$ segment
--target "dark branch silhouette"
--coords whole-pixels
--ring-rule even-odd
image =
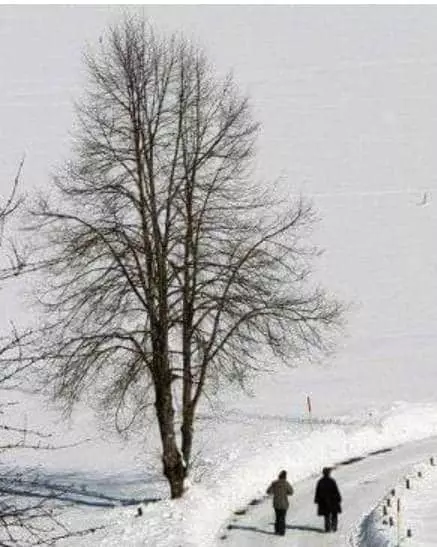
[[[69,531],[62,522],[61,515],[62,511],[59,504],[53,503],[54,497],[51,492],[44,496],[35,496],[33,491],[25,491],[12,488],[10,484],[24,481],[23,474],[18,468],[8,468],[5,476],[0,476],[0,546],[9,547],[28,547],[38,545],[54,545],[57,539],[90,533],[94,530]],[[68,445],[55,445],[49,442],[53,436],[27,427],[17,427],[7,424],[7,409],[17,404],[9,399],[13,389],[21,385],[23,381],[23,375],[33,363],[31,359],[27,359],[23,353],[23,345],[27,344],[33,333],[29,330],[21,333],[11,324],[10,334],[0,336],[0,391],[2,398],[0,405],[0,455],[15,453],[20,450],[54,450],[64,448]],[[24,198],[18,195],[18,186],[23,167],[24,158],[19,166],[11,192],[3,205],[0,199],[0,251],[6,254],[9,265],[0,269],[0,280],[4,282],[15,277],[22,272],[26,265],[25,257],[12,240],[4,237],[6,225],[22,204]]]
[[[43,271],[45,290],[37,293],[47,318],[26,357],[41,362],[40,372],[69,411],[80,398],[89,396],[114,413],[117,428],[124,432],[146,416],[156,417],[162,444],[163,472],[169,481],[172,498],[181,496],[190,466],[196,410],[202,396],[218,387],[222,380],[243,383],[252,370],[263,366],[258,357],[264,349],[289,364],[301,357],[329,348],[331,334],[339,325],[343,306],[311,282],[311,261],[319,252],[303,242],[316,217],[312,205],[303,198],[290,203],[275,197],[268,187],[254,184],[252,172],[258,126],[253,120],[248,99],[240,96],[231,76],[218,80],[204,54],[181,37],[160,38],[141,20],[129,17],[108,32],[98,51],[86,55],[89,80],[86,95],[77,108],[79,126],[73,158],[54,179],[52,193],[42,199],[32,214],[31,230],[35,230],[37,258],[29,268]]]

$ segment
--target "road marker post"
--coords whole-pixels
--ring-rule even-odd
[[[309,419],[309,423],[312,431],[313,428],[312,413],[312,408],[311,399],[309,395],[307,395],[307,407]]]
[[[397,547],[400,547],[401,541],[401,505],[400,498],[397,498],[397,543]]]

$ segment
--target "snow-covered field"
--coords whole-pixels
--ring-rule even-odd
[[[407,469],[400,480],[388,490],[378,504],[361,523],[359,537],[364,545],[375,547],[387,545],[408,544],[418,546],[429,546],[435,544],[436,533],[435,520],[435,512],[437,508],[437,499],[435,493],[437,485],[437,470],[434,456],[424,461],[416,464]]]
[[[428,518],[437,501],[430,492],[437,482],[436,470],[429,464],[431,456],[437,462],[437,404],[399,403],[362,413],[328,416],[315,412],[310,422],[303,406],[301,413],[265,414],[261,399],[258,411],[247,412],[241,404],[215,418],[209,413],[202,414],[196,448],[198,454],[191,485],[184,499],[177,501],[168,500],[146,503],[140,501],[167,497],[166,486],[152,469],[138,444],[125,447],[105,439],[94,440],[79,447],[39,455],[41,460],[35,460],[35,454],[22,455],[17,461],[22,469],[34,468],[29,477],[36,477],[31,489],[35,493],[55,493],[64,508],[64,522],[73,530],[104,527],[90,536],[71,538],[58,544],[72,545],[181,546],[185,547],[227,545],[231,547],[264,544],[272,532],[271,501],[265,499],[265,489],[281,468],[286,468],[296,491],[289,514],[292,525],[289,533],[296,545],[321,546],[320,524],[312,499],[316,477],[324,465],[337,466],[335,474],[344,497],[344,509],[338,533],[328,545],[360,545],[364,547],[387,545],[387,537],[396,539],[396,529],[382,524],[381,503],[394,487],[402,501],[402,529],[405,536],[408,525],[414,532],[414,545],[432,545],[437,531],[434,520]],[[287,383],[285,374],[273,390],[263,389],[263,396],[270,401],[286,398],[293,391],[279,388]],[[251,514],[251,503],[264,502],[255,517],[259,534],[253,534],[254,523]],[[235,514],[248,511],[249,524],[236,520]],[[405,488],[405,477],[411,477],[411,490]],[[424,471],[421,480],[416,476],[419,469]],[[238,536],[227,526],[240,530]],[[364,455],[365,469],[359,460]],[[142,508],[143,514],[138,517],[138,507]],[[33,420],[41,421],[41,414]],[[159,464],[155,453],[154,464]]]
[[[249,509],[240,522],[231,520],[254,499],[262,499],[268,483],[285,467],[297,491],[288,516],[295,545],[392,545],[397,532],[382,525],[380,503],[392,488],[400,489],[406,476],[424,465],[427,469],[420,481],[415,477],[411,491],[401,490],[403,533],[410,524],[413,535],[404,545],[435,546],[436,470],[426,463],[437,451],[437,336],[436,172],[437,112],[437,6],[277,7],[147,6],[134,8],[165,30],[182,29],[199,40],[221,73],[233,67],[236,80],[251,97],[256,118],[263,123],[257,162],[258,175],[270,181],[280,177],[280,185],[291,194],[304,193],[313,197],[322,218],[311,238],[326,250],[314,275],[340,297],[352,303],[347,330],[336,354],[322,362],[285,368],[276,363],[265,363],[272,372],[255,376],[248,396],[233,390],[203,405],[198,421],[193,476],[185,499],[170,502],[167,487],[159,473],[159,449],[152,426],[128,441],[117,438],[106,424],[103,430],[90,410],[80,406],[69,422],[36,396],[7,393],[22,405],[9,410],[15,424],[53,433],[53,443],[73,446],[55,451],[6,453],[2,458],[2,486],[37,496],[55,495],[64,508],[64,520],[72,529],[106,526],[92,534],[58,543],[70,546],[97,546],[204,547],[220,545],[269,545],[281,539],[272,537],[269,499]],[[96,42],[104,27],[120,12],[116,6],[0,6],[0,191],[6,193],[24,151],[26,155],[23,182],[24,190],[46,186],[51,168],[68,155],[69,132],[73,122],[72,100],[81,93],[81,51],[86,41]],[[347,496],[339,534],[328,539],[317,531],[318,522],[310,494],[321,467],[405,443],[414,443],[337,469],[335,473]],[[12,318],[23,321],[32,314],[21,287],[0,292],[1,328]],[[10,468],[26,472],[27,484],[11,482]],[[306,406],[307,395],[312,401],[313,415],[310,423]],[[140,517],[136,511],[141,500],[148,500]]]
[[[149,445],[117,442],[106,435],[97,440],[88,415],[88,428],[73,426],[67,435],[59,425],[58,430],[63,443],[83,439],[83,445],[54,452],[19,454],[19,458],[3,459],[3,465],[18,465],[20,470],[29,470],[27,490],[37,494],[55,494],[64,510],[63,521],[72,530],[104,527],[91,535],[60,541],[60,545],[190,546],[245,545],[245,540],[253,546],[271,539],[271,504],[265,497],[266,486],[285,467],[296,491],[289,514],[293,527],[288,533],[298,545],[320,545],[319,523],[312,501],[315,477],[323,466],[339,464],[335,474],[343,491],[344,510],[338,535],[331,539],[330,545],[348,545],[353,540],[362,547],[381,546],[397,529],[382,525],[381,502],[394,487],[402,501],[404,535],[407,524],[414,532],[414,545],[432,545],[437,530],[433,520],[428,518],[437,501],[430,492],[437,482],[436,470],[429,463],[431,456],[437,461],[437,404],[399,403],[331,417],[315,411],[310,422],[302,399],[302,412],[265,413],[263,402],[285,401],[293,391],[285,373],[278,376],[276,385],[264,386],[257,408],[247,411],[243,400],[228,411],[203,412],[199,421],[199,435],[195,449],[197,453],[192,482],[184,500],[168,501],[166,484],[157,476],[158,458]],[[255,501],[261,501],[265,523],[258,516],[258,527],[266,534],[254,534],[243,522],[238,537],[227,529],[227,525],[235,526],[234,513],[248,510]],[[29,427],[42,421],[49,425],[49,420],[39,411],[27,416]],[[384,462],[386,448],[404,446],[390,451],[390,462]],[[366,469],[359,468],[359,456],[366,456]],[[404,477],[411,477],[411,491],[405,489]],[[18,491],[24,487],[9,481],[8,485]],[[417,476],[417,469],[424,469],[421,480]],[[138,517],[138,507],[142,507],[143,515]],[[86,433],[95,437],[86,441]]]

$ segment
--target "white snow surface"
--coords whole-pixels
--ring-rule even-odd
[[[227,529],[235,511],[262,497],[269,483],[283,467],[297,490],[288,518],[297,527],[288,531],[298,545],[356,545],[371,547],[394,544],[393,532],[381,523],[381,503],[390,488],[400,488],[405,477],[437,452],[437,368],[437,269],[435,204],[437,163],[437,55],[437,6],[141,6],[124,8],[146,15],[163,31],[181,30],[204,46],[219,74],[231,69],[243,92],[251,96],[255,117],[262,125],[255,174],[269,183],[279,177],[279,189],[292,196],[302,193],[313,198],[321,219],[310,240],[325,249],[313,275],[337,296],[352,303],[346,332],[335,353],[323,362],[298,365],[267,362],[268,371],[253,377],[249,395],[230,389],[202,404],[197,422],[191,483],[183,500],[169,501],[167,485],[160,475],[159,445],[153,425],[126,441],[117,437],[83,405],[67,421],[40,397],[8,392],[7,399],[20,403],[9,410],[8,422],[53,434],[52,443],[72,446],[54,451],[21,451],[1,454],[2,481],[8,480],[10,468],[26,473],[29,483],[9,486],[39,495],[55,492],[64,505],[63,521],[72,529],[106,525],[91,535],[66,540],[59,545],[80,546],[214,547],[218,545],[269,545],[282,539],[271,537],[271,510],[269,499],[247,513],[252,528],[263,530]],[[86,41],[96,44],[106,25],[121,14],[118,6],[0,6],[0,193],[6,196],[22,155],[26,154],[22,183],[24,191],[47,187],[51,170],[68,156],[73,123],[73,99],[79,98],[83,81],[81,54]],[[402,444],[406,446],[335,470],[340,486],[347,495],[339,535],[326,537],[311,529],[320,526],[310,495],[321,467]],[[435,470],[429,467],[410,492],[400,490],[404,524],[412,524],[411,546],[437,545]],[[24,288],[12,285],[0,293],[0,329],[6,329],[12,319],[19,325],[34,316]],[[310,424],[305,404],[309,394],[314,411]],[[143,504],[143,516],[135,516],[141,500],[162,500]]]
[[[405,476],[414,474],[413,465],[437,456],[437,404],[400,403],[361,414],[327,416],[315,411],[310,422],[303,399],[301,414],[269,415],[264,413],[261,401],[258,413],[235,408],[231,411],[222,411],[219,419],[205,413],[201,417],[196,446],[199,453],[193,472],[193,479],[183,499],[169,501],[166,484],[159,480],[157,465],[154,472],[145,473],[147,466],[140,445],[130,445],[128,449],[105,438],[57,453],[45,453],[38,463],[32,453],[27,461],[24,455],[14,461],[25,469],[31,467],[41,486],[65,485],[67,502],[74,502],[73,508],[66,506],[63,519],[71,529],[106,526],[92,535],[59,542],[60,545],[114,545],[171,547],[212,547],[217,545],[244,546],[242,542],[231,543],[232,538],[221,539],[235,511],[247,509],[251,501],[263,499],[267,486],[282,468],[288,469],[289,478],[298,493],[304,489],[313,490],[315,479],[321,468],[405,443],[409,451],[406,469],[389,464],[390,473],[383,475],[384,463],[374,456],[368,458],[371,476],[382,477],[377,485],[370,485],[364,506],[354,510],[354,495],[361,496],[364,475],[358,467],[341,518],[347,525],[331,545],[348,545],[351,539],[363,547],[393,545],[372,512],[380,504],[383,494],[402,482]],[[418,490],[417,481],[413,481],[415,497],[407,497],[410,520],[416,535],[431,539],[420,544],[431,546],[437,530],[433,520],[424,518],[437,501],[426,489]],[[289,518],[297,525],[310,525],[317,529],[317,519],[310,492],[303,502],[305,511],[300,522],[292,501]],[[263,395],[271,402],[289,397],[285,372],[273,391],[264,388]],[[309,531],[300,545],[320,545],[320,534]],[[271,524],[262,528],[266,536],[249,537],[251,546],[272,539],[268,534],[271,529]],[[162,496],[162,502],[140,504],[139,500]],[[405,464],[404,460],[393,450],[392,461]],[[432,442],[421,450],[419,440],[428,438]],[[109,507],[97,507],[100,501],[108,501]],[[424,484],[437,476],[425,475]],[[268,499],[264,504],[270,515],[271,507]],[[143,511],[143,516],[136,516],[139,505]],[[288,533],[293,537],[298,533],[293,530]],[[43,418],[33,416],[37,423]],[[121,508],[123,501],[130,505]],[[420,511],[414,510],[421,503]]]
[[[404,475],[401,480],[394,484],[377,505],[361,523],[360,546],[365,547],[381,547],[402,544],[407,544],[422,547],[434,545],[436,541],[435,513],[437,509],[437,499],[435,493],[437,486],[437,469],[435,463],[435,457],[426,461],[412,466]]]

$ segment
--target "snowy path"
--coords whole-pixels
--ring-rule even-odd
[[[316,477],[295,484],[295,494],[291,500],[290,509],[287,516],[287,537],[276,537],[273,533],[273,512],[270,498],[257,505],[250,506],[247,513],[232,520],[230,529],[225,531],[226,538],[217,541],[217,545],[229,547],[259,547],[281,545],[291,545],[295,547],[308,547],[349,546],[356,527],[363,518],[404,474],[408,474],[414,464],[426,460],[432,455],[437,453],[437,437],[397,447],[388,452],[370,456],[352,464],[339,466],[333,473],[340,487],[343,497],[343,513],[340,517],[338,534],[327,534],[322,533],[322,518],[316,516],[313,500],[314,488]]]

